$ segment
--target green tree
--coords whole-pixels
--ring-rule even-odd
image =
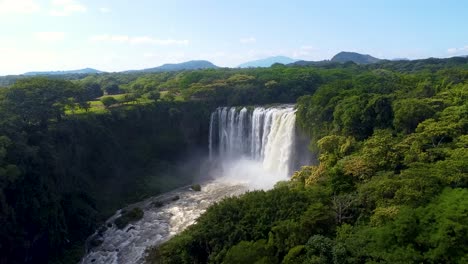
[[[116,104],[120,102],[119,101],[113,97],[111,96],[109,97],[105,97],[101,99],[102,104],[107,108],[111,107],[111,106]]]
[[[395,114],[393,123],[396,129],[405,133],[408,134],[414,131],[420,122],[432,117],[435,113],[433,108],[429,104],[422,100],[416,99],[402,99],[394,102],[393,109]]]
[[[33,78],[19,81],[13,85],[10,89],[8,89],[5,95],[4,105],[6,110],[16,117],[22,122],[29,125],[38,125],[45,126],[52,120],[60,121],[64,116],[66,107],[74,107],[77,105],[86,103],[83,96],[83,90],[78,86],[68,81],[58,80],[54,80],[43,78]]]

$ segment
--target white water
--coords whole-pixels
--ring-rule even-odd
[[[294,146],[295,134],[295,110],[290,106],[284,106],[282,107],[274,107],[268,108],[258,107],[250,111],[245,107],[241,109],[223,107],[216,110],[216,114],[211,114],[210,127],[210,158],[218,157],[217,162],[221,163],[223,168],[222,175],[229,172],[234,164],[239,162],[243,163],[245,160],[256,161],[258,166],[262,168],[264,173],[274,174],[286,180],[291,171],[292,159],[292,150]],[[216,154],[214,145],[218,144],[218,151]],[[257,172],[250,177],[258,177]],[[218,131],[217,136],[213,131]]]
[[[195,222],[198,217],[205,211],[208,206],[226,196],[239,195],[243,193],[247,190],[245,185],[239,185],[224,181],[219,180],[211,182],[202,185],[202,192],[196,192],[187,187],[157,197],[153,197],[139,203],[133,205],[128,208],[139,207],[144,211],[144,217],[135,223],[131,223],[121,230],[114,225],[100,235],[96,232],[90,239],[96,238],[104,240],[102,244],[94,248],[82,259],[81,263],[120,264],[144,263],[144,258],[146,249],[162,243],[174,235],[181,232],[187,227]],[[112,223],[120,214],[120,210],[105,223]],[[165,205],[161,207],[154,206],[156,201],[164,201]],[[180,198],[176,201],[171,201],[176,196]]]
[[[105,223],[113,225],[102,232],[97,231],[89,240],[98,239],[103,241],[101,245],[91,248],[81,262],[83,264],[95,263],[130,264],[137,264],[144,263],[145,251],[150,247],[159,245],[195,222],[198,217],[204,212],[209,205],[227,196],[239,195],[250,189],[269,189],[278,181],[287,179],[291,170],[292,150],[294,144],[295,110],[290,106],[265,108],[259,107],[253,109],[241,108],[219,108],[211,114],[209,133],[209,143],[210,159],[213,164],[220,165],[212,173],[215,180],[202,184],[202,192],[196,192],[187,187],[167,193],[161,196],[150,198],[127,208],[140,207],[144,212],[144,217],[139,221],[131,223],[121,230],[116,228],[113,222],[120,214],[120,210]],[[162,207],[154,206],[157,201],[164,203]],[[174,196],[179,196],[179,200],[173,200]]]

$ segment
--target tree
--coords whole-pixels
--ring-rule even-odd
[[[277,263],[276,259],[267,245],[265,240],[259,240],[255,242],[242,241],[229,249],[222,263],[228,264],[249,263],[265,263],[263,264],[272,263]]]
[[[151,100],[154,100],[156,103],[161,97],[160,92],[156,91],[152,91],[148,93],[147,98]]]
[[[105,97],[101,99],[101,101],[106,108],[110,108],[113,104],[114,105],[118,103],[118,100],[113,97],[109,96],[111,97]]]
[[[60,121],[64,115],[66,107],[74,107],[79,104],[86,104],[83,94],[83,90],[79,86],[68,81],[47,79],[45,78],[32,78],[18,81],[6,92],[4,102],[6,110],[18,117],[21,122],[30,125],[40,125],[44,127],[52,120]]]
[[[433,116],[435,112],[433,108],[429,104],[422,100],[416,99],[402,99],[395,102],[393,106],[394,112],[394,119],[393,123],[396,129],[403,132],[407,134],[414,132],[419,123]]]
[[[111,82],[104,85],[103,89],[107,95],[112,95],[119,94],[120,92],[119,84],[118,86],[116,83]]]
[[[85,90],[85,92],[87,100],[92,100],[99,97],[103,95],[103,92],[99,83],[92,81],[87,81],[82,84]]]
[[[366,109],[367,101],[364,97],[358,96],[349,96],[344,99],[338,103],[333,114],[334,118],[334,124],[337,130],[342,132],[343,134],[355,137],[355,138],[362,139],[367,138],[372,132],[372,120],[364,119],[365,109]]]

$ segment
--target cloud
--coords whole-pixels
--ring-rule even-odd
[[[52,0],[51,4],[52,8],[49,13],[52,16],[68,16],[74,13],[79,13],[86,12],[87,8],[85,6],[78,2],[74,0]]]
[[[41,8],[39,4],[34,0],[0,0],[0,14],[29,14],[39,12]]]
[[[188,40],[184,40],[164,39],[157,39],[146,36],[142,37],[140,37],[130,38],[130,43],[135,44],[146,44],[165,45],[187,45],[189,44]]]
[[[106,7],[102,7],[98,9],[100,10],[99,11],[102,13],[110,13],[111,11],[111,9]]]
[[[313,46],[309,45],[302,45],[298,50],[294,50],[292,53],[292,57],[295,58],[301,58],[308,57],[312,55],[318,51],[319,49]]]
[[[43,50],[39,51],[27,50],[18,49],[14,47],[0,47],[0,61],[7,62],[11,63],[0,63],[0,75],[13,74],[19,74],[23,73],[27,71],[35,70],[49,70],[54,68],[52,64],[64,58],[59,56],[55,53],[51,51]]]
[[[245,44],[251,44],[256,43],[256,38],[252,37],[247,37],[249,38],[242,38],[238,41],[240,41],[240,43]]]
[[[111,42],[127,42],[129,41],[129,37],[125,35],[98,35],[90,37],[90,41],[95,42],[106,42],[104,41]]]
[[[35,38],[39,40],[39,41],[48,42],[56,42],[64,40],[65,36],[65,33],[63,32],[37,32],[35,33],[34,34]]]
[[[143,54],[144,57],[153,60],[157,60],[169,63],[173,63],[182,61],[186,58],[186,54],[184,52],[180,52],[160,53],[155,53],[149,52]]]
[[[130,37],[126,35],[110,35],[107,34],[103,35],[98,35],[90,37],[90,41],[95,42],[114,42],[127,43],[136,45],[141,44],[160,45],[164,46],[173,45],[188,45],[190,41],[186,40],[164,39],[158,39],[147,36],[135,37]]]
[[[313,46],[309,45],[303,45],[305,46],[301,46],[300,49],[303,50],[310,51],[314,51],[318,49]]]
[[[468,52],[468,45],[465,46],[460,48],[450,48],[446,51],[450,54],[455,54],[459,53]]]

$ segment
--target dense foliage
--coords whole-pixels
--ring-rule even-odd
[[[198,150],[198,146],[206,145],[207,117],[211,111],[208,105],[195,102],[161,102],[134,107],[130,106],[115,107],[109,112],[101,114],[73,114],[66,109],[85,108],[89,98],[83,87],[68,81],[35,78],[19,81],[7,89],[0,90],[0,263],[46,263],[55,260],[59,263],[76,263],[83,253],[84,241],[96,228],[98,224],[124,205],[174,188],[184,184],[190,184],[194,173],[186,163],[182,169],[191,170],[190,174],[179,168],[187,154]]]
[[[274,190],[253,192],[238,198],[229,198],[210,208],[196,224],[161,247],[152,251],[150,261],[157,263],[287,263],[426,262],[431,263],[466,262],[467,209],[468,159],[468,58],[453,58],[444,60],[433,59],[417,61],[384,62],[364,66],[351,63],[306,67],[277,65],[258,69],[213,69],[196,71],[76,75],[48,78],[2,77],[0,84],[9,86],[0,90],[0,263],[74,263],[83,253],[83,240],[95,230],[98,223],[126,204],[191,182],[192,173],[178,173],[185,155],[199,148],[206,152],[209,114],[217,105],[245,105],[298,102],[297,121],[311,138],[310,150],[321,156],[316,165],[304,167],[293,175],[291,182],[279,184]],[[138,213],[126,220],[139,218]]]
[[[389,69],[350,68],[325,70],[318,74],[319,85],[313,94],[301,97],[298,101],[297,119],[299,124],[311,137],[310,150],[319,153],[318,165],[304,167],[293,175],[290,182],[281,183],[270,192],[252,192],[237,198],[228,198],[208,209],[196,224],[158,248],[152,249],[147,260],[151,263],[466,263],[468,259],[467,240],[468,226],[468,72],[464,66],[446,69],[399,72],[392,70],[396,65],[390,63]]]

